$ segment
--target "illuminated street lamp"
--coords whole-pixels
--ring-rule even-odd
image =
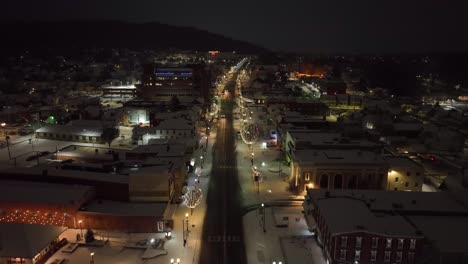
[[[91,252],[90,255],[91,259],[90,263],[93,264],[94,264],[94,258],[95,252]]]
[[[83,220],[79,220],[78,222],[79,224],[81,236],[83,238],[82,222],[82,221]]]
[[[165,236],[167,239],[171,239],[172,235],[172,231],[171,233],[172,229],[171,228],[167,228],[165,232]]]

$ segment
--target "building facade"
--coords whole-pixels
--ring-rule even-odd
[[[385,189],[387,184],[388,163],[381,157],[380,153],[370,151],[352,150],[337,150],[325,151],[305,149],[306,150],[298,150],[293,153],[293,157],[291,161],[290,182],[291,187],[299,191],[307,190],[305,188],[336,189]]]

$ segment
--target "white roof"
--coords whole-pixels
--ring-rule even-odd
[[[140,145],[129,151],[127,151],[127,153],[138,154],[151,154],[156,155],[159,157],[178,156],[176,157],[185,155],[186,147],[184,144],[161,144],[157,145]]]
[[[42,250],[46,247],[63,232],[67,229],[63,227],[29,224],[15,223],[0,223],[0,257],[17,257],[31,259]]]
[[[103,132],[103,122],[96,120],[74,120],[65,125],[53,124],[55,125],[47,125],[35,131],[38,133],[50,133],[71,135],[86,136],[100,137]]]
[[[380,234],[388,236],[416,236],[416,229],[406,222],[404,218],[398,215],[384,214],[383,213],[377,214],[372,213],[364,202],[354,199],[338,197],[340,198],[321,199],[317,201],[316,204],[325,220],[332,234],[337,234],[355,232],[359,231]]]
[[[403,213],[416,215],[425,213],[438,214],[468,214],[468,194],[461,192],[456,193],[444,192],[411,192],[395,191],[373,190],[331,190],[329,191],[317,189],[308,189],[308,197],[314,200],[318,200],[326,198],[327,191],[330,197],[347,197],[352,199],[364,201],[370,210],[382,212],[398,211]]]
[[[350,165],[367,163],[365,164],[373,164],[377,165],[386,162],[379,153],[369,151],[365,151],[352,149],[334,150],[322,150],[304,149],[300,149],[293,152],[293,158],[294,161],[310,163],[318,163],[341,164],[348,164]]]

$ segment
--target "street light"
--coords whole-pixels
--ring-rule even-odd
[[[90,255],[91,259],[90,263],[93,264],[94,262],[94,258],[95,252],[91,252]]]
[[[165,237],[168,239],[171,239],[172,235],[171,229],[172,230],[171,228],[167,228],[165,233]]]
[[[78,222],[80,227],[81,238],[83,238],[82,222],[82,221],[83,220],[79,220]]]
[[[262,219],[263,217],[262,221],[263,219],[263,230],[264,234],[266,232],[265,221],[265,214],[266,216],[265,211],[265,207],[263,202],[261,205]]]

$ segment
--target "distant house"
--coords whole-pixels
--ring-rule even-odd
[[[412,160],[406,157],[388,157],[384,158],[389,162],[389,168],[388,177],[387,190],[402,191],[421,191],[423,183],[424,177],[424,167]]]

